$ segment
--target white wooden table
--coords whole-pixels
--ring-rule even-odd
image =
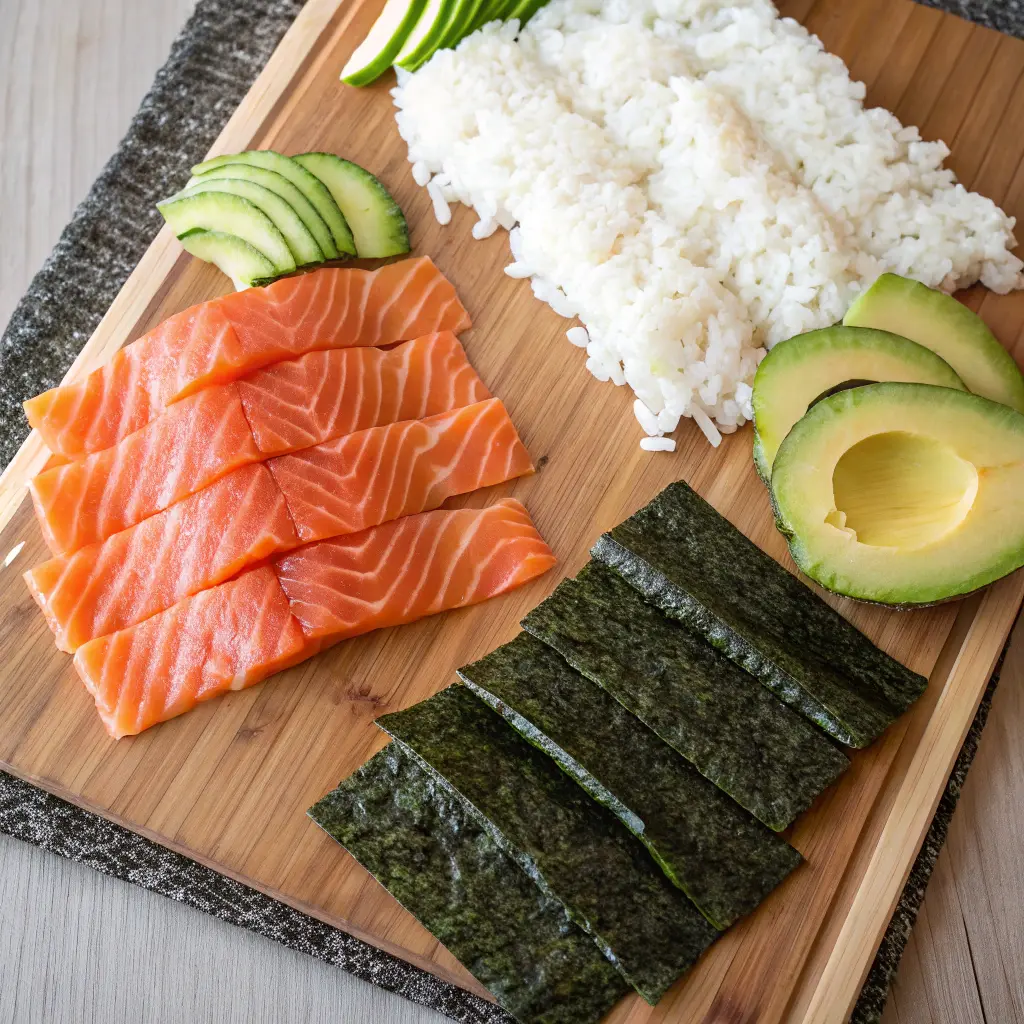
[[[354,1022],[361,1024],[438,1024],[443,1018],[304,955],[97,872],[0,835],[0,1022],[60,1024],[216,1022],[223,1024]],[[193,3],[189,0],[0,0],[0,324],[5,324],[16,301],[118,141]],[[969,780],[886,1013],[886,1024],[1024,1024],[1024,638],[1019,629],[979,756]]]

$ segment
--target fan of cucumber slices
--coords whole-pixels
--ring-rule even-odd
[[[183,190],[156,205],[187,251],[198,258],[216,265],[240,288],[266,283],[276,278],[324,261],[353,257],[384,258],[409,252],[407,221],[398,205],[378,179],[360,166],[332,154],[312,152],[290,157],[266,149],[215,157],[192,168],[192,177]]]
[[[341,79],[349,85],[362,86],[371,83],[393,65],[412,72],[431,58],[437,50],[455,47],[460,40],[492,21],[518,20],[522,26],[549,0],[388,0],[383,11],[341,73]]]

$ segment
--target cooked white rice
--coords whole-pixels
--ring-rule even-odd
[[[1024,286],[1020,262],[1011,254],[1013,221],[985,197],[965,191],[941,165],[948,151],[942,143],[924,143],[886,111],[863,109],[864,88],[800,26],[779,16],[766,0],[552,0],[516,40],[516,23],[489,26],[400,80],[394,93],[399,129],[408,146],[415,181],[428,188],[439,221],[448,223],[451,201],[471,205],[479,215],[475,238],[510,228],[511,278],[530,278],[533,293],[562,316],[584,323],[567,331],[568,341],[587,350],[587,367],[598,379],[631,386],[646,450],[673,450],[668,435],[689,415],[714,445],[752,416],[751,383],[765,346],[840,319],[854,296],[885,269],[951,290],[980,280],[998,292]]]

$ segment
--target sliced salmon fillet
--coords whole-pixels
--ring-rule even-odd
[[[525,508],[515,499],[505,499],[485,509],[441,510],[412,516],[345,537],[308,545],[276,559],[273,564],[292,609],[306,636],[320,647],[378,628],[402,624],[435,613],[477,603],[520,586],[551,568],[557,560],[534,526]]]
[[[245,412],[260,452],[270,457],[309,447],[353,432],[405,420],[419,419],[486,400],[492,396],[471,365],[453,332],[447,331],[410,341],[389,350],[365,347],[319,351],[294,360],[283,361],[243,379],[238,385]]]
[[[168,408],[162,415],[112,447],[42,472],[28,485],[44,538],[54,554],[71,553],[89,544],[98,543],[193,494],[234,469],[263,459],[249,426],[235,383],[206,389]]]
[[[300,538],[304,543],[352,533],[395,519],[439,507],[447,498],[533,472],[531,461],[500,399],[490,400],[428,418],[364,430],[266,463],[284,495]]]
[[[386,345],[443,330],[462,331],[470,326],[469,318],[450,284],[427,257],[400,261],[374,270],[326,268],[215,299],[181,312],[117,353],[111,361],[81,381],[55,388],[25,403],[26,415],[53,452],[73,458],[106,448],[144,426],[170,404],[213,384],[228,382],[273,363],[320,349]]]
[[[157,723],[168,720],[225,691],[245,689],[306,656],[310,648],[271,567],[265,566],[245,572],[235,579],[182,600],[165,611],[134,626],[88,642],[76,651],[74,665],[93,698],[106,728],[113,738],[136,734]]]
[[[54,633],[59,649],[73,651],[90,640],[126,628],[170,607],[181,599],[222,582],[249,565],[300,543],[282,495],[264,463],[238,469],[205,489],[130,528],[69,555],[59,556],[27,572],[24,577]]]

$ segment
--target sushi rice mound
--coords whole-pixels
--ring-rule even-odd
[[[966,191],[942,165],[949,151],[942,142],[925,142],[886,110],[863,108],[865,89],[817,39],[765,0],[554,0],[526,26],[494,23],[434,57],[415,74],[400,72],[393,102],[416,182],[428,189],[439,221],[448,223],[452,201],[472,206],[480,218],[472,233],[480,239],[508,228],[513,259],[505,273],[530,280],[534,294],[562,316],[583,322],[567,332],[569,341],[587,350],[587,368],[597,379],[631,387],[647,450],[673,450],[671,435],[682,416],[692,416],[713,444],[752,417],[751,383],[765,349],[790,336],[838,322],[856,295],[886,270],[950,291],[980,281],[998,293],[1024,287],[1021,261],[1012,255],[1014,222],[986,197]]]

